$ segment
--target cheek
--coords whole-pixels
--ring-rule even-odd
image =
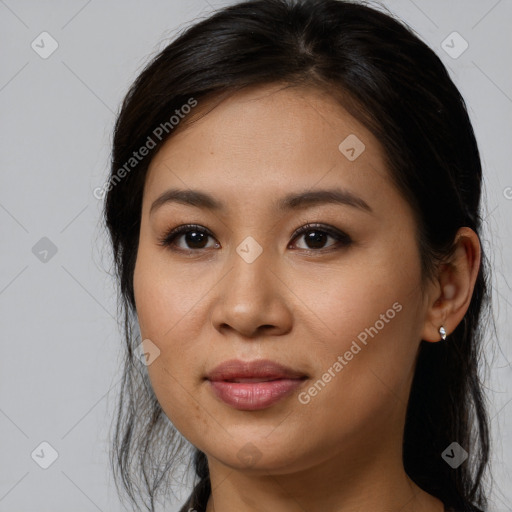
[[[174,271],[167,258],[141,245],[134,272],[134,290],[138,319],[142,340],[148,339],[158,347],[159,354],[147,368],[153,390],[166,415],[179,430],[187,434],[191,421],[198,429],[205,420],[199,404],[192,397],[199,378],[203,371],[202,365],[203,361],[198,357],[201,353],[200,341],[205,338],[199,333],[205,321],[201,307],[201,298],[214,283],[209,284],[196,272],[193,277],[181,268],[180,272]]]
[[[420,268],[415,246],[410,246],[373,252],[371,258],[361,257],[329,279],[325,276],[320,287],[317,281],[308,283],[299,294],[308,292],[311,299],[319,332],[324,334],[316,338],[313,349],[318,361],[316,367],[318,380],[307,389],[302,402],[309,412],[313,422],[318,422],[317,428],[332,429],[332,441],[339,433],[339,428],[351,431],[368,428],[377,420],[382,425],[386,424],[390,411],[398,411],[405,406],[420,338],[421,320]],[[350,422],[346,419],[350,412]]]
[[[324,333],[326,350],[331,348],[338,352],[345,348],[346,343],[358,338],[364,343],[365,336],[371,339],[368,329],[375,335],[375,325],[380,338],[395,346],[408,339],[409,332],[402,331],[409,325],[415,325],[419,317],[421,300],[420,288],[421,278],[419,259],[416,248],[412,242],[405,245],[376,241],[371,248],[365,251],[357,250],[343,258],[343,263],[334,268],[324,268],[316,271],[306,279],[290,276],[290,282],[294,283],[293,291],[296,296],[308,299],[297,303],[298,307],[304,311],[304,318],[310,318],[310,322],[316,322],[320,333]]]
[[[204,293],[207,285],[197,271],[193,275],[189,275],[183,266],[178,267],[171,264],[164,251],[156,251],[145,244],[140,245],[134,272],[134,293],[141,334],[146,337],[155,337],[155,342],[167,343],[171,342],[173,332],[181,328],[181,324],[187,320],[187,316],[195,312],[198,300]]]

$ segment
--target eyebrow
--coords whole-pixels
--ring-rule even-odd
[[[349,206],[371,213],[373,212],[372,208],[361,198],[353,193],[344,189],[335,188],[326,190],[315,190],[297,193],[292,193],[277,201],[275,205],[278,210],[295,210],[302,209],[321,204],[339,204]],[[171,203],[178,203],[216,211],[225,211],[225,204],[219,201],[212,196],[204,192],[197,190],[169,189],[159,196],[152,204],[150,210],[150,215],[164,204]]]

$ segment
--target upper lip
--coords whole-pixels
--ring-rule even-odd
[[[211,381],[231,381],[239,379],[258,379],[265,380],[288,379],[299,379],[307,376],[303,372],[297,371],[273,361],[265,359],[261,360],[247,361],[233,359],[224,362],[217,366],[207,375],[207,379]]]

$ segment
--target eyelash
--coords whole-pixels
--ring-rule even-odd
[[[300,236],[310,231],[314,231],[326,234],[337,240],[337,243],[322,249],[298,249],[307,252],[329,252],[333,250],[345,248],[352,244],[352,240],[349,235],[339,230],[326,225],[308,223],[297,229],[292,235],[292,241]],[[174,242],[179,236],[193,231],[197,232],[213,237],[210,231],[200,225],[194,224],[188,224],[174,228],[158,239],[158,244],[171,250],[177,252],[187,253],[189,254],[200,251],[205,249],[188,249],[176,248]]]

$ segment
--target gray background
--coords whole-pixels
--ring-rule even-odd
[[[101,204],[93,195],[94,189],[103,185],[107,176],[113,122],[123,96],[148,59],[158,53],[177,32],[193,20],[204,17],[216,7],[230,3],[201,0],[133,1],[0,1],[0,34],[2,54],[0,73],[1,150],[0,226],[3,248],[0,269],[0,323],[2,331],[2,356],[0,360],[0,512],[122,511],[109,471],[107,454],[109,433],[119,387],[121,339],[116,322],[115,287],[107,272],[109,265],[108,249],[99,223]],[[512,511],[512,437],[512,351],[510,323],[512,252],[510,221],[512,217],[512,146],[511,0],[395,0],[382,3],[405,21],[440,55],[467,102],[481,150],[485,171],[486,229],[483,240],[495,269],[492,280],[499,345],[487,347],[491,369],[487,382],[494,441],[492,511]],[[456,59],[446,53],[440,44],[455,30],[469,43],[469,48]],[[42,469],[30,455],[44,440],[58,452],[58,457],[48,469]],[[58,49],[45,60],[30,46],[44,30],[58,42]],[[165,510],[174,511],[190,490],[183,488],[175,501],[166,503]],[[462,48],[456,40],[453,52]]]

